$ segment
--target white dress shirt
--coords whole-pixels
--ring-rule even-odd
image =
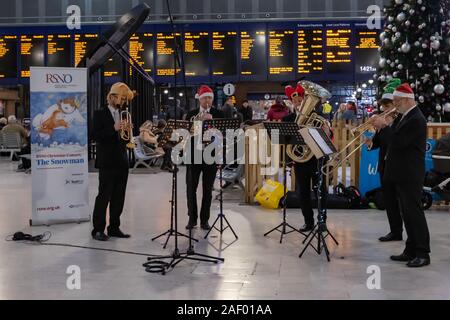
[[[120,117],[119,110],[118,110],[113,107],[109,105],[108,104],[108,108],[110,111],[115,123],[120,122]]]

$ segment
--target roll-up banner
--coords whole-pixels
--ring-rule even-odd
[[[32,183],[32,216],[29,224],[36,225],[88,221],[90,220],[88,189],[88,165],[87,108],[87,70],[83,68],[62,68],[32,67],[30,82],[30,109],[32,122],[31,139]]]

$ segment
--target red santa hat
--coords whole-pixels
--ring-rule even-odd
[[[413,99],[415,98],[414,93],[412,89],[408,83],[404,83],[402,84],[396,88],[393,94],[393,96],[402,97]]]
[[[293,87],[289,85],[285,87],[285,93],[287,97],[288,97],[291,101],[294,96],[299,96],[304,97],[305,91],[303,87],[298,83],[295,89]]]
[[[198,90],[196,95],[195,96],[196,99],[200,99],[204,97],[209,97],[214,98],[214,94],[212,89],[208,86],[206,85],[202,85]]]

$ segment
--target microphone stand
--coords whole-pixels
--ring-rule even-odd
[[[196,253],[192,243],[192,228],[189,229],[189,246],[186,252],[182,253],[179,251],[178,244],[178,221],[177,188],[178,190],[177,178],[178,166],[174,163],[173,174],[173,187],[172,192],[174,196],[173,199],[172,206],[174,214],[174,228],[175,248],[171,255],[152,257],[148,258],[146,263],[143,264],[147,272],[153,272],[160,273],[164,275],[169,269],[173,269],[177,264],[184,260],[190,260],[217,263],[225,260],[222,258]],[[177,107],[176,103],[177,83],[177,64],[180,66],[182,74],[185,93],[184,95],[185,101],[185,106],[187,106],[186,85],[185,64],[184,66],[183,50],[181,49],[177,40],[176,31],[176,27],[171,13],[169,0],[166,0],[166,3],[174,40],[174,78],[175,100],[175,129],[177,129]],[[162,261],[164,259],[172,259],[169,263]]]

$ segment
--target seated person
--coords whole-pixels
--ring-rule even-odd
[[[139,136],[144,145],[149,148],[158,153],[162,154],[164,153],[162,149],[158,147],[158,137],[154,134],[153,129],[153,123],[149,120],[142,124],[139,130],[140,131],[140,135]]]

